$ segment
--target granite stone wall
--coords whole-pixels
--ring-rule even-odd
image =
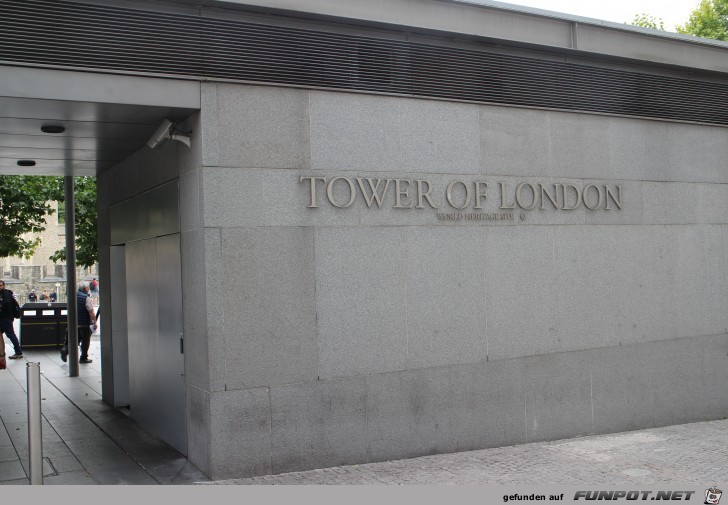
[[[718,418],[728,414],[728,242],[728,129],[681,123],[416,99],[274,87],[203,83],[203,107],[195,123],[194,146],[180,158],[184,300],[185,318],[189,459],[214,478],[238,477],[441,453]],[[621,207],[565,210],[553,204],[531,209],[501,207],[499,187],[514,189],[523,183],[550,188],[621,187]],[[368,206],[361,192],[348,207],[351,187],[359,193],[358,179],[400,179],[403,202],[416,202],[416,180],[429,182],[433,205],[396,209],[394,181],[382,206]],[[463,201],[466,184],[487,183],[484,208],[458,211],[448,206],[444,188],[456,180],[454,200]],[[438,213],[511,214],[509,219],[439,218]],[[310,177],[327,178],[316,182],[318,207],[311,207]]]

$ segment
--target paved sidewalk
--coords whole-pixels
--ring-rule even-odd
[[[44,484],[191,484],[209,480],[183,456],[159,439],[147,433],[121,411],[106,404],[101,400],[101,366],[99,337],[94,336],[89,353],[94,363],[80,365],[79,377],[68,377],[68,363],[63,363],[57,350],[24,350],[25,359],[8,360],[8,369],[0,372],[0,484],[28,484],[28,437],[26,381],[26,365],[27,361],[40,362],[41,372],[41,395],[44,468]],[[6,349],[13,349],[6,338]]]
[[[630,432],[418,458],[217,482],[213,484],[259,485],[264,484],[380,484],[547,485],[551,484],[574,485],[584,484],[614,486],[629,484],[648,486],[672,483],[694,483],[701,486],[728,487],[728,419]],[[190,484],[211,482],[183,456],[155,437],[146,433],[120,410],[111,407],[101,401],[100,351],[98,337],[93,337],[90,355],[95,362],[80,367],[80,377],[68,378],[68,364],[62,362],[57,350],[27,350],[25,360],[8,360],[8,370],[0,372],[0,484],[28,484],[28,463],[26,376],[26,360],[41,362],[44,466],[45,484]]]
[[[593,485],[618,486],[627,484],[648,487],[659,484],[692,483],[706,487],[717,484],[719,488],[726,489],[728,481],[728,420],[718,420],[608,435],[592,436],[546,443],[538,443],[378,463],[349,466],[268,476],[214,482],[217,484],[255,485],[266,484],[389,484],[528,485]]]

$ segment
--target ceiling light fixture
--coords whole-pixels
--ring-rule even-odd
[[[48,124],[46,125],[42,125],[41,127],[41,131],[45,133],[55,134],[59,134],[65,132],[65,127],[61,125],[55,124]]]
[[[36,161],[34,160],[18,160],[16,165],[23,167],[31,167],[36,165]]]

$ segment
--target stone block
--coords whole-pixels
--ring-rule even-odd
[[[243,170],[232,168],[213,168],[205,167],[202,174],[203,214],[204,227],[238,227],[242,222],[248,226],[256,226],[260,222],[255,218],[262,215],[267,215],[266,210],[274,205],[260,206],[263,199],[259,179],[262,172],[258,170]],[[271,204],[273,199],[269,197]]]
[[[481,238],[484,232],[461,227],[420,227],[409,227],[405,233],[407,266],[406,290],[407,356],[407,369],[476,362],[486,359],[486,263]]]
[[[309,92],[305,90],[279,87],[250,86],[227,84],[218,84],[217,91],[217,136],[219,140],[219,165],[227,167],[286,168],[305,168],[310,166],[309,125]]]
[[[205,296],[207,320],[206,334],[210,367],[209,374],[211,391],[225,390],[225,362],[227,355],[227,351],[225,343],[225,323],[227,314],[224,310],[223,300],[226,294],[220,287],[224,285],[224,278],[221,239],[221,230],[213,228],[205,228],[204,233],[205,266],[204,273],[206,282],[205,287]]]
[[[191,170],[185,172],[180,175],[179,193],[179,201],[180,223],[181,231],[185,231],[203,228],[203,214],[201,184],[201,170]]]
[[[703,393],[705,401],[702,409],[707,419],[722,419],[728,417],[728,390],[725,386],[728,382],[728,327],[724,333],[711,336],[703,337],[696,346],[702,353],[701,369],[704,374],[704,382],[705,388]]]
[[[687,337],[717,334],[724,331],[728,318],[725,309],[725,293],[722,276],[715,273],[721,271],[722,239],[720,225],[701,225],[699,226],[674,226],[669,228],[669,239],[673,255],[671,267],[673,285],[672,292],[672,306],[676,336]]]
[[[201,230],[181,232],[182,290],[183,307],[187,309],[183,313],[185,356],[185,383],[189,386],[194,386],[204,390],[209,390],[211,366],[216,365],[210,362],[207,320],[207,284],[205,247],[206,232]]]
[[[611,120],[610,139],[612,150],[612,156],[615,178],[627,180],[641,180],[664,181],[676,180],[669,170],[669,140],[667,136],[669,125],[665,122],[628,118],[614,118]]]
[[[677,334],[675,330],[675,317],[673,309],[673,273],[672,266],[674,256],[668,231],[669,227],[659,226],[636,226],[617,229],[614,236],[615,246],[620,253],[614,262],[614,266],[610,274],[622,291],[608,295],[617,298],[617,310],[614,322],[618,331],[620,344],[645,342],[675,338]]]
[[[388,97],[377,95],[360,95],[313,91],[311,95],[311,156],[313,168],[326,171],[359,170],[453,173],[478,174],[480,161],[479,142],[479,106],[448,102]]]
[[[555,281],[553,287],[558,306],[558,337],[562,350],[575,350],[616,345],[632,333],[629,329],[617,327],[620,321],[620,297],[624,293],[614,265],[631,265],[631,261],[615,244],[616,227],[605,225],[590,227],[561,226],[553,228],[554,234]]]
[[[316,311],[318,324],[320,363],[319,370],[322,378],[328,378],[387,372],[405,369],[407,361],[407,282],[406,234],[403,229],[391,227],[364,228],[332,227],[317,229],[315,234],[316,288]]]
[[[709,182],[714,183],[725,182],[725,161],[728,156],[728,147],[724,129],[717,127],[676,123],[671,123],[668,128],[667,135],[667,148],[669,170],[676,180],[694,182]]]
[[[696,184],[697,194],[697,222],[708,224],[728,224],[728,184]]]
[[[339,209],[331,206],[326,199],[326,190],[321,181],[317,182],[317,198],[322,208],[307,208],[311,201],[310,187],[307,180],[300,182],[300,177],[320,176],[309,171],[254,169],[244,171],[228,168],[206,168],[203,173],[204,215],[205,226],[233,227],[246,226],[335,226],[359,224],[364,214],[362,208],[366,206],[361,195],[351,208]],[[336,190],[343,186],[349,187],[343,182],[335,186]],[[334,197],[339,198],[337,190]]]
[[[269,388],[258,388],[239,391],[223,391],[210,393],[210,439],[211,451],[210,476],[215,479],[271,474],[271,414]]]
[[[228,390],[315,380],[318,376],[318,349],[316,337],[316,322],[313,231],[309,228],[268,227],[222,229],[222,301],[225,318],[225,380]]]
[[[644,345],[631,345],[597,349],[591,352],[592,393],[593,415],[593,433],[610,433],[648,428],[654,425],[652,406],[652,389],[649,365],[651,357]]]
[[[457,441],[457,451],[463,451],[525,443],[527,439],[527,429],[525,413],[524,378],[523,360],[490,361],[450,367],[450,385],[452,392],[452,412],[454,435]]]
[[[203,165],[203,137],[205,134],[202,129],[201,112],[194,114],[178,125],[181,130],[189,132],[191,144],[190,148],[179,142],[175,142],[178,151],[179,169],[180,176],[192,170],[199,170]]]
[[[663,342],[650,343],[646,347],[649,356],[648,367],[651,377],[653,394],[652,405],[654,422],[656,427],[709,420],[714,408],[711,402],[721,399],[707,398],[706,381],[705,358],[702,338],[691,338]]]
[[[723,288],[722,296],[728,300],[728,225],[721,225],[721,230],[723,250],[723,260],[722,267],[723,277],[722,275],[723,280],[722,284]],[[726,331],[728,331],[728,326],[726,326]]]
[[[613,151],[610,133],[613,127],[614,120],[608,117],[595,115],[558,112],[549,112],[549,131],[551,176],[558,177],[604,179],[614,179],[614,173],[612,155]]]
[[[562,351],[557,324],[557,298],[554,294],[554,287],[557,283],[555,267],[553,231],[547,226],[520,226],[515,228],[489,228],[482,236],[482,261],[485,267],[486,330],[489,359],[501,359]]]
[[[203,390],[194,386],[186,386],[186,423],[188,447],[187,459],[203,472],[209,475],[210,471],[210,427],[212,421],[210,417],[210,401],[209,392]]]
[[[670,338],[675,335],[672,295],[674,291],[672,266],[673,248],[664,227],[628,226],[603,226],[589,228],[559,227],[554,229],[557,276],[555,288],[558,298],[559,334],[564,350],[572,350],[614,346],[624,343]]]
[[[691,224],[697,222],[699,196],[697,184],[685,183],[655,182],[645,181],[642,184],[644,203],[644,224]]]
[[[378,461],[443,453],[455,451],[457,446],[453,428],[453,408],[448,367],[438,367],[425,369],[374,375],[367,377],[367,420],[369,461]]]
[[[585,351],[528,357],[524,359],[525,378],[526,418],[529,442],[560,439],[589,434],[593,431],[592,424],[590,363],[589,352]]]
[[[201,126],[199,134],[201,146],[201,162],[202,166],[210,166],[215,167],[220,165],[220,151],[218,127],[219,122],[218,111],[218,84],[202,82],[201,85],[201,107],[200,120]]]
[[[480,108],[476,105],[431,100],[399,99],[399,116],[398,121],[400,148],[400,170],[411,172],[426,172],[460,174],[478,174],[480,165]]]
[[[359,463],[366,461],[367,457],[366,383],[363,377],[328,381],[318,381],[271,387],[271,452],[272,474]]]
[[[312,91],[310,95],[311,137],[311,168],[328,171],[365,170],[388,171],[401,170],[400,161],[402,151],[399,132],[399,114],[401,98],[343,93]]]
[[[547,177],[551,175],[550,156],[549,111],[512,107],[480,106],[480,129],[481,171],[485,176],[501,175],[531,177]]]

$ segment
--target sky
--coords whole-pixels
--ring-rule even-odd
[[[700,0],[501,0],[508,3],[521,5],[620,23],[630,23],[636,14],[646,13],[663,20],[667,30],[674,31],[674,26],[684,24],[688,19],[690,14],[698,5]]]

